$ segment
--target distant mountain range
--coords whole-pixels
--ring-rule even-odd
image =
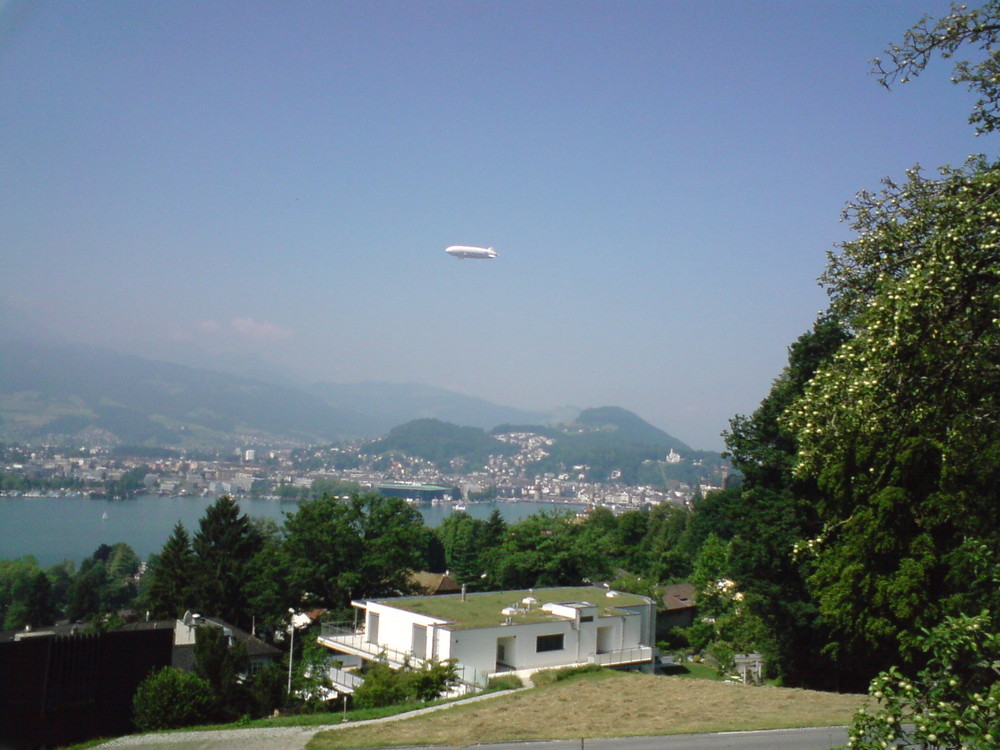
[[[256,443],[321,444],[345,440],[382,438],[371,445],[371,451],[401,451],[443,464],[458,456],[474,464],[510,449],[490,433],[519,430],[537,432],[554,438],[549,458],[539,471],[586,463],[603,475],[622,465],[633,467],[649,459],[661,459],[672,449],[691,456],[690,447],[625,410],[613,407],[564,412],[557,417],[497,405],[484,400],[414,383],[318,383],[304,389],[139,357],[96,347],[0,341],[0,440],[22,442],[75,443],[215,450],[228,450]]]
[[[383,435],[393,428],[403,423],[420,419],[434,419],[459,425],[490,429],[501,423],[514,422],[548,423],[553,420],[551,415],[499,406],[485,400],[417,383],[368,382],[349,384],[323,382],[307,387],[308,392],[320,397],[327,403],[364,421],[367,435]]]
[[[547,415],[499,406],[484,400],[416,384],[369,383],[351,384],[320,383],[305,389],[139,357],[97,347],[0,341],[0,439],[10,441],[80,442],[213,449],[238,447],[256,440],[267,442],[325,443],[384,435],[394,426],[422,418],[434,418],[472,427],[491,428],[501,422],[547,422]]]
[[[0,344],[0,437],[6,440],[63,442],[73,440],[99,443],[215,449],[242,445],[255,438],[303,442],[328,442],[365,434],[366,426],[352,414],[333,408],[317,396],[291,388],[163,362],[152,361],[102,348],[14,342]]]

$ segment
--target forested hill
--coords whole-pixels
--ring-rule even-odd
[[[583,410],[573,423],[585,432],[611,435],[623,442],[653,446],[668,451],[672,449],[680,453],[691,454],[692,448],[676,438],[646,422],[633,413],[619,407],[607,406]]]
[[[537,472],[562,472],[574,466],[588,466],[588,478],[595,481],[618,479],[628,484],[658,484],[668,479],[693,482],[717,469],[722,460],[717,453],[693,451],[688,445],[648,423],[630,411],[617,407],[585,409],[574,421],[554,428],[505,426],[496,428],[494,434],[521,430],[537,432],[551,438],[554,443],[545,449],[548,455],[532,465]],[[675,464],[662,464],[663,460],[672,450],[682,455],[682,461]],[[696,464],[709,464],[708,471],[703,471]]]
[[[394,428],[386,437],[368,444],[365,452],[376,454],[389,454],[396,452],[430,461],[443,471],[461,467],[470,469],[483,468],[489,456],[510,456],[521,450],[517,441],[499,439],[500,436],[528,433],[544,436],[550,442],[543,448],[544,456],[532,459],[526,466],[527,472],[564,472],[575,466],[586,466],[588,478],[595,481],[618,479],[628,484],[649,483],[659,484],[669,478],[690,482],[715,472],[721,463],[721,457],[716,453],[694,451],[681,441],[647,423],[633,413],[618,407],[587,409],[573,422],[555,426],[531,425],[501,425],[488,434],[483,430],[450,424],[434,419],[416,420]],[[682,456],[676,463],[667,464],[663,461],[672,450]]]
[[[442,470],[448,470],[455,461],[474,467],[482,467],[490,455],[511,455],[518,449],[489,435],[484,430],[473,427],[464,427],[429,418],[416,420],[393,428],[387,436],[368,444],[366,452],[377,454],[396,452],[430,461]]]

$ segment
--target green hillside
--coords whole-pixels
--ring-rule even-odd
[[[8,342],[0,344],[0,435],[4,440],[57,442],[83,440],[92,443],[182,447],[221,447],[241,444],[249,437],[303,442],[329,442],[352,436],[362,427],[356,419],[327,405],[319,398],[294,389],[164,362],[156,362],[95,347],[46,345]]]
[[[646,422],[632,412],[619,407],[601,407],[585,410],[572,422],[554,427],[504,425],[493,429],[494,435],[509,432],[533,432],[552,439],[554,443],[546,448],[547,456],[531,464],[527,469],[535,473],[561,473],[578,466],[588,466],[586,474],[591,481],[615,479],[627,484],[661,484],[670,479],[691,483],[717,473],[723,463],[719,453],[697,452],[676,438]],[[678,464],[664,464],[663,460],[672,450],[684,457]]]
[[[449,470],[453,461],[461,461],[466,469],[482,467],[490,455],[511,455],[517,448],[490,436],[482,429],[451,424],[435,419],[419,419],[393,428],[387,436],[368,445],[365,452],[376,454],[398,452],[430,461],[442,471]]]

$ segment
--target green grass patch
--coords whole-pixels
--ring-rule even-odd
[[[531,679],[533,684],[537,687],[548,685],[585,675],[592,675],[598,673],[613,671],[594,664],[589,664],[580,666],[540,671],[533,674]]]
[[[522,679],[515,675],[502,675],[490,678],[487,687],[487,691],[494,692],[492,691],[512,690],[524,687]]]
[[[722,681],[724,678],[714,668],[702,663],[688,662],[664,667],[660,671],[661,675],[693,679]]]

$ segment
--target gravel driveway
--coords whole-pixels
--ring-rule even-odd
[[[292,727],[183,732],[164,734],[151,734],[127,736],[96,746],[100,748],[144,748],[148,750],[224,750],[230,748],[238,748],[242,750],[303,750],[314,734],[333,727],[314,726],[312,727]]]
[[[462,700],[374,720],[350,722],[332,725],[268,728],[256,728],[131,735],[112,740],[95,747],[101,750],[116,748],[144,748],[148,750],[228,750],[233,747],[242,750],[303,750],[310,739],[318,732],[405,719],[418,715],[446,709],[461,703],[470,703],[510,694],[511,691],[497,691]]]

